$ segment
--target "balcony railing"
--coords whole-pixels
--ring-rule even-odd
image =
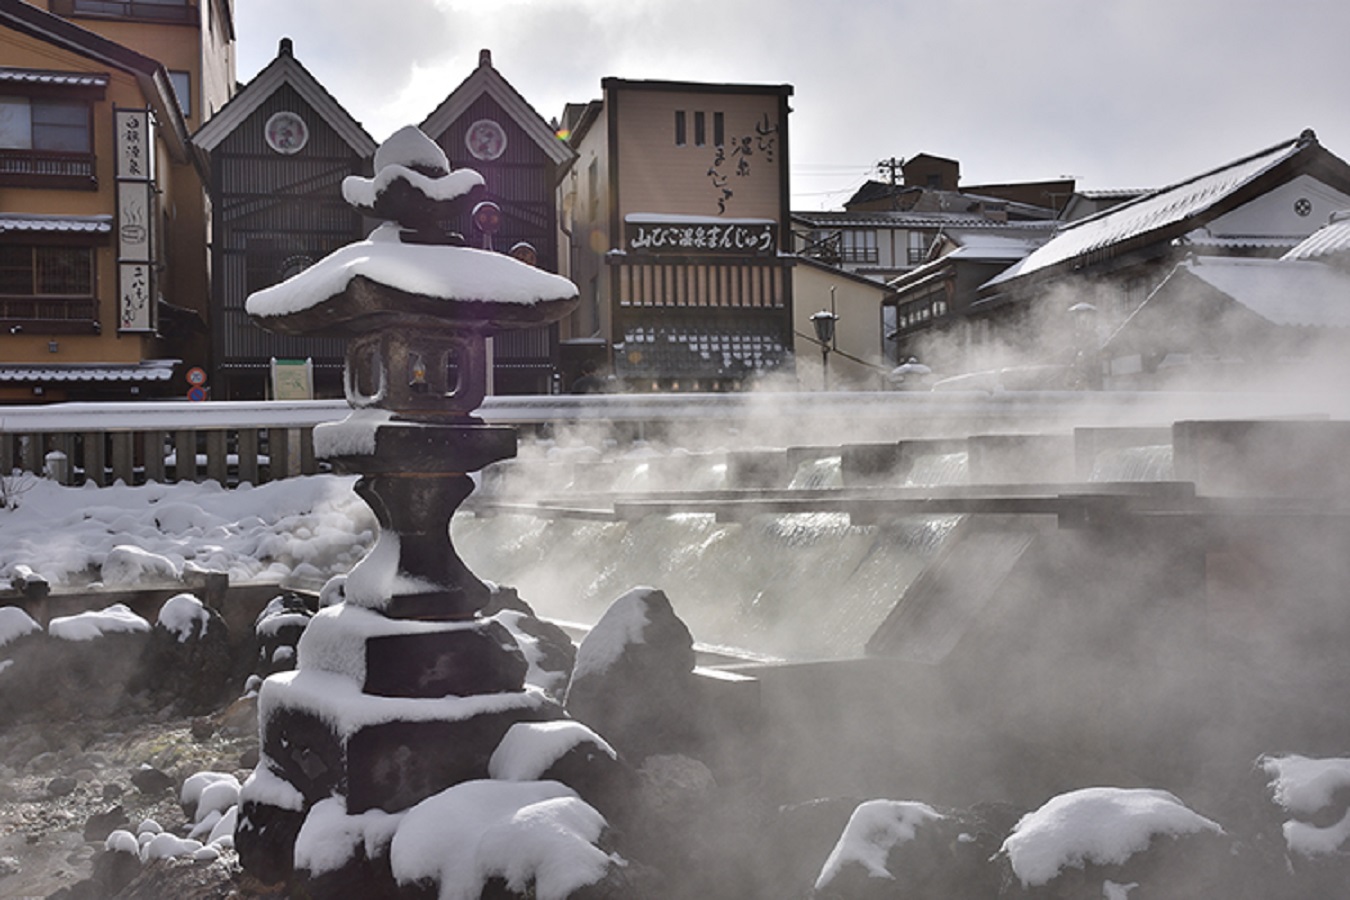
[[[98,186],[95,175],[96,157],[91,153],[79,153],[9,148],[0,150],[0,185],[11,186],[59,187],[86,189],[94,189]]]
[[[10,297],[0,296],[0,329],[17,332],[26,331],[45,334],[58,333],[88,333],[98,329],[98,306],[96,298],[84,297],[65,298],[57,297]]]

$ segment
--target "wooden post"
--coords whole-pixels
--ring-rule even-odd
[[[175,457],[176,461],[174,477],[175,481],[197,481],[196,444],[196,432],[188,428],[175,432]]]
[[[141,432],[145,478],[147,483],[152,481],[160,483],[165,482],[165,434],[162,430]]]
[[[259,449],[259,433],[257,429],[251,428],[240,428],[237,437],[238,477],[240,483],[259,484],[259,477],[258,453]]]
[[[128,485],[135,484],[134,463],[134,433],[126,431],[110,433],[112,464],[112,481],[120,480]]]
[[[227,486],[228,480],[227,451],[228,447],[227,434],[224,429],[211,429],[206,432],[207,470],[207,478],[214,480],[223,486]]]
[[[289,429],[282,427],[270,427],[268,431],[268,454],[270,463],[269,470],[271,480],[279,480],[292,475],[290,461],[291,437]]]
[[[83,458],[86,482],[92,480],[97,486],[106,486],[107,482],[106,464],[107,466],[106,432],[84,432],[83,437]]]
[[[318,470],[314,447],[313,427],[299,428],[300,450],[300,462],[301,474],[315,474]]]

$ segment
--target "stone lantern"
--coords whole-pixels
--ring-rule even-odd
[[[266,881],[301,879],[306,895],[323,896],[329,892],[293,868],[295,843],[315,804],[339,798],[348,817],[375,810],[400,813],[443,789],[484,775],[487,758],[511,724],[565,717],[556,702],[523,686],[527,665],[513,638],[499,622],[479,615],[491,592],[460,560],[450,541],[449,520],[474,487],[468,473],[516,454],[515,430],[488,425],[473,415],[485,392],[485,338],[500,330],[546,323],[564,316],[578,301],[574,284],[503,254],[472,247],[440,225],[478,202],[484,180],[473,170],[452,171],[441,149],[415,128],[404,128],[376,152],[374,178],[347,178],[343,195],[360,213],[385,220],[368,239],[342,248],[284,283],[250,296],[246,309],[260,327],[287,334],[346,338],[345,392],[353,411],[345,420],[316,428],[315,450],[339,471],[361,474],[355,490],[373,509],[381,526],[377,544],[345,579],[342,603],[315,615],[300,642],[297,670],[268,677],[259,695],[261,760],[243,794],[236,842],[243,866]],[[355,869],[325,876],[345,881],[336,896],[382,867],[359,859]]]

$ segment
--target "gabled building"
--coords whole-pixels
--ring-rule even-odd
[[[486,235],[467,214],[463,221],[452,223],[452,228],[474,244],[517,256],[549,272],[559,272],[557,187],[575,158],[575,152],[493,66],[490,51],[482,50],[477,68],[421,123],[420,128],[443,148],[453,168],[472,168],[485,177],[480,201],[495,204],[500,213],[490,220],[496,231]],[[554,375],[560,368],[558,324],[502,332],[491,339],[490,391],[499,394],[549,393],[554,386]]]
[[[368,174],[377,143],[295,57],[291,40],[283,38],[276,57],[193,136],[193,143],[209,161],[212,208],[210,254],[212,266],[211,303],[210,382],[215,399],[262,399],[270,393],[273,361],[309,361],[315,396],[342,397],[342,369],[345,345],[340,339],[285,336],[265,331],[250,321],[243,307],[249,294],[284,280],[340,247],[363,238],[370,228],[342,198],[341,183],[349,175]]]
[[[1062,224],[1049,240],[980,286],[959,315],[951,317],[929,337],[959,351],[952,368],[969,371],[997,354],[1027,363],[1067,365],[1088,355],[1095,359],[1101,340],[1119,327],[1184,259],[1216,257],[1277,258],[1314,232],[1335,211],[1350,207],[1350,165],[1322,147],[1311,130],[1298,136],[1171,186],[1118,203],[1096,214]],[[1079,382],[1098,383],[1114,373],[1085,372]]]
[[[50,0],[49,8],[16,0],[0,1],[0,215],[0,402],[114,399],[184,393],[189,385],[173,377],[204,344],[207,286],[204,167],[188,138],[191,124],[218,104],[233,83],[232,24],[228,2],[171,0],[149,4]]]
[[[614,373],[631,390],[729,390],[769,373],[791,371],[793,327],[788,165],[788,85],[744,85],[605,79],[600,102],[569,106],[563,126],[579,158],[560,188],[566,249],[564,271],[581,289],[582,306],[565,325],[564,342],[602,354]]]

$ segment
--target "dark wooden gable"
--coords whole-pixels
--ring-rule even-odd
[[[361,218],[341,197],[341,183],[347,175],[369,173],[369,164],[289,83],[282,83],[211,153],[215,228],[213,339],[216,363],[237,397],[256,395],[271,358],[312,358],[324,394],[338,392],[345,343],[336,339],[300,338],[266,333],[248,319],[243,306],[249,294],[279,282],[335,250],[365,236]],[[269,148],[264,133],[269,118],[283,110],[298,114],[308,126],[308,140],[300,151],[290,156]]]

